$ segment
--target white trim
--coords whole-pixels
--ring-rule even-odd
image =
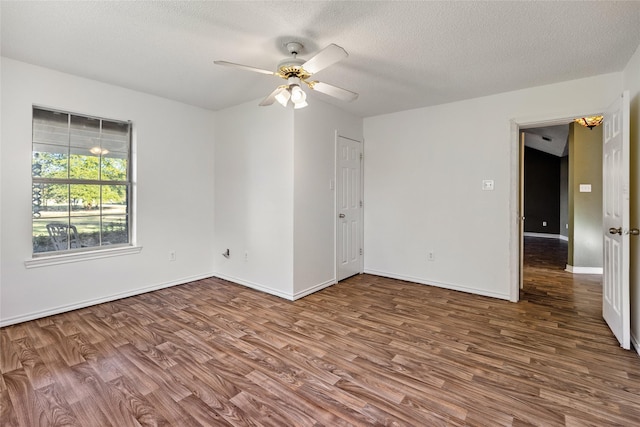
[[[630,337],[632,346],[633,346],[640,357],[640,339],[634,335],[633,331],[631,331]]]
[[[293,300],[296,300],[304,297],[311,294],[319,291],[333,285],[337,283],[335,279],[331,279],[331,280],[318,284],[312,287],[302,291],[293,294]]]
[[[523,214],[520,211],[520,149],[519,126],[515,120],[511,120],[510,124],[511,142],[509,146],[510,154],[510,183],[509,206],[510,215],[509,228],[510,233],[509,246],[509,277],[511,285],[509,289],[509,301],[514,302],[519,302],[521,279],[521,257],[522,249],[520,246],[521,241],[520,228],[521,219]]]
[[[334,250],[333,258],[334,266],[333,264],[334,282],[338,283],[338,267],[339,263],[338,258],[338,205],[337,197],[338,175],[338,145],[339,131],[336,129],[334,133],[334,169],[333,180],[334,184],[333,193],[333,204],[334,222],[333,220],[334,231],[333,235],[334,239],[333,252]]]
[[[496,298],[504,300],[510,300],[510,294],[497,293],[479,290],[475,288],[471,288],[463,286],[429,280],[408,276],[388,272],[366,269],[363,273],[384,277],[406,281],[426,285],[452,290],[478,295]]]
[[[352,138],[348,136],[346,136],[342,134],[337,130],[335,130],[336,134],[336,137],[339,137],[350,140],[350,141],[359,143],[363,143],[363,140]]]
[[[525,232],[523,233],[525,237],[536,237],[553,239],[557,239],[561,240],[568,241],[568,237],[558,234],[541,233],[531,232]]]
[[[360,258],[360,266],[359,273],[362,274],[364,273],[364,250],[365,246],[364,235],[365,226],[364,222],[365,188],[364,189],[365,181],[365,142],[364,135],[360,141],[361,145],[360,177],[360,196],[362,204],[360,211],[360,251],[362,251],[359,256]]]
[[[41,318],[58,314],[83,308],[103,303],[117,300],[166,288],[212,277],[212,272],[200,275],[187,277],[169,282],[149,286],[137,289],[132,291],[128,291],[66,305],[27,314],[4,319],[0,319],[0,327],[3,327],[23,322]]]
[[[567,264],[566,263],[566,267],[565,271],[575,274],[603,274],[603,268],[601,267],[584,267],[574,266]]]
[[[90,260],[126,255],[137,254],[141,252],[143,246],[127,246],[125,247],[113,248],[66,254],[39,257],[30,259],[24,261],[25,267],[28,269],[62,264],[80,262]]]
[[[244,280],[230,276],[218,273],[213,273],[213,276],[233,283],[266,293],[277,296],[281,298],[286,299],[291,301],[295,300],[293,294],[286,293],[260,284]]]
[[[294,301],[333,285],[337,283],[335,277],[329,280],[293,294],[286,293],[260,284],[218,273],[214,273],[213,276],[227,281],[236,284],[269,294],[274,295],[287,300]]]

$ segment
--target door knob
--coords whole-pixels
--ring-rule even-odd
[[[609,228],[609,233],[612,234],[617,234],[622,235],[622,227],[616,228],[613,227]]]
[[[629,234],[632,235],[638,235],[640,234],[640,230],[636,228],[633,228],[629,230]]]
[[[345,218],[345,214],[341,213],[339,214],[339,218]]]

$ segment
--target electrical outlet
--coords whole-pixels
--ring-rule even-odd
[[[249,259],[249,255],[248,251],[245,251],[244,254],[244,260],[246,263]]]
[[[542,226],[546,227],[547,225],[547,221],[543,221],[542,224]]]
[[[174,251],[169,251],[169,256],[168,254],[169,261],[176,261],[176,252]]]
[[[435,261],[435,256],[434,252],[428,252],[427,256],[427,260],[430,261]]]

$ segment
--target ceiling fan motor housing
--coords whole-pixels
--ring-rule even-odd
[[[302,66],[306,61],[295,57],[282,60],[278,65],[277,72],[282,78],[287,79],[290,77],[297,77],[303,80],[308,78],[312,75],[306,71]]]

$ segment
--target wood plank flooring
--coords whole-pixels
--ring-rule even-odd
[[[571,275],[563,271],[567,244],[547,239],[527,239],[525,287],[519,304],[368,275],[357,276],[293,303],[213,278],[0,329],[0,425],[5,426],[355,426],[381,425],[406,426],[623,426],[640,425],[640,359],[634,351],[622,351],[602,320],[600,276]]]

